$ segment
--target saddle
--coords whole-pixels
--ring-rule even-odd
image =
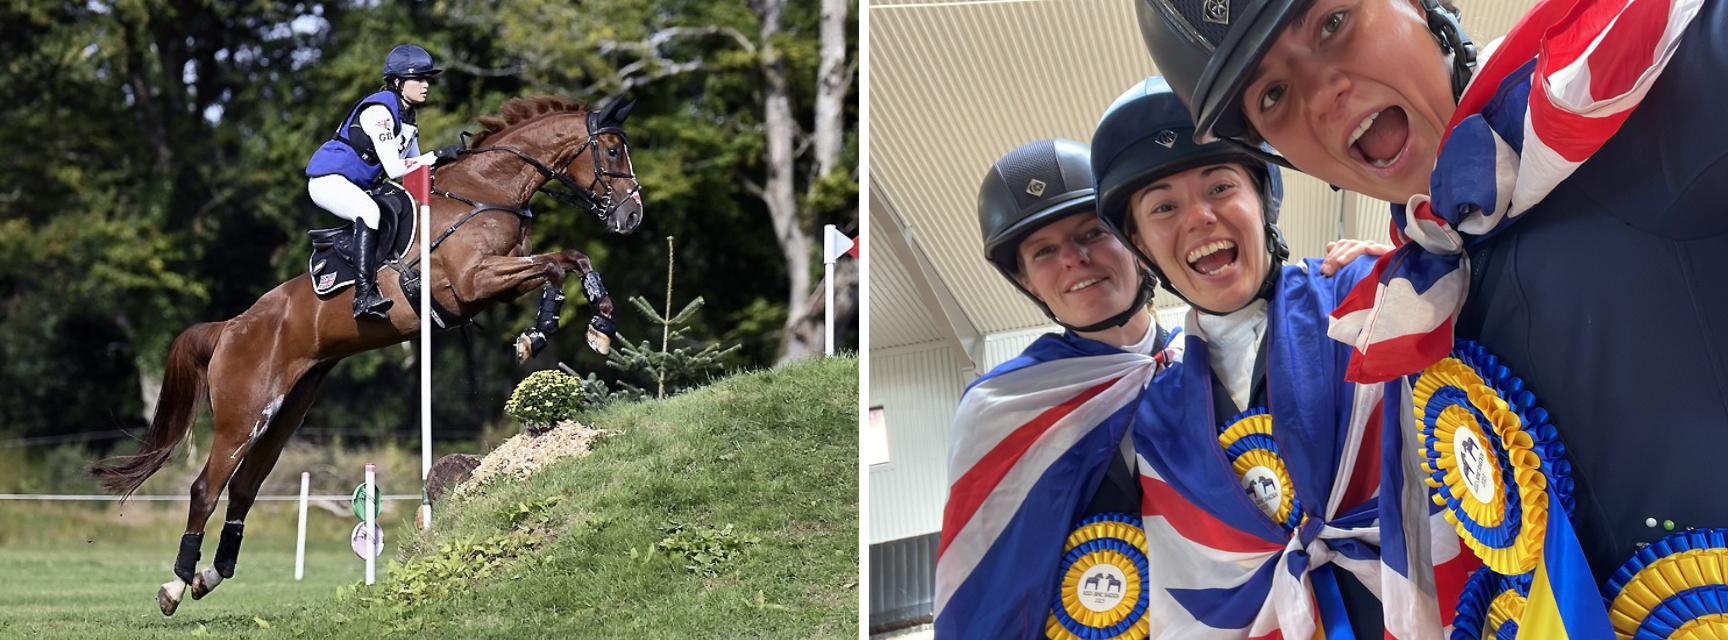
[[[321,297],[328,297],[352,285],[357,277],[352,260],[355,249],[353,245],[353,222],[339,227],[308,231],[313,247],[308,263],[308,271],[315,294]],[[405,253],[413,243],[416,229],[415,205],[412,199],[404,190],[391,183],[369,192],[380,207],[380,226],[376,251],[382,259],[374,259],[373,263],[406,271],[402,265]]]

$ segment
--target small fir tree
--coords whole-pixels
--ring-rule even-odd
[[[700,385],[724,368],[723,358],[739,349],[739,345],[723,348],[716,344],[671,348],[672,342],[689,343],[687,328],[682,326],[706,303],[699,295],[675,314],[665,315],[639,295],[627,299],[638,311],[662,328],[662,340],[657,351],[649,340],[634,342],[622,335],[616,337],[617,344],[607,356],[607,365],[624,373],[652,382],[653,388],[652,397],[661,398]],[[651,397],[647,390],[621,380],[613,390],[592,373],[585,379],[580,379],[584,406],[593,408],[615,400],[633,400]],[[672,236],[668,236],[668,277],[665,302],[666,314],[672,310],[674,253]]]

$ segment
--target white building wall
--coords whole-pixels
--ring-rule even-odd
[[[869,371],[869,406],[883,408],[888,431],[889,463],[870,467],[868,475],[870,501],[869,540],[871,544],[939,531],[946,494],[946,472],[949,432],[965,383],[954,357],[944,343],[931,343],[928,348],[895,349],[882,356],[873,351]]]
[[[1027,347],[1039,337],[1047,333],[1060,332],[1061,328],[1055,325],[1025,330],[992,334],[985,337],[983,359],[978,365],[976,373],[981,376],[999,365],[1017,356]]]

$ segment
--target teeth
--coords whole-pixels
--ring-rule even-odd
[[[1380,112],[1376,112],[1362,121],[1350,137],[1347,146],[1354,145],[1365,132],[1370,128],[1377,118]]]
[[[1186,257],[1187,262],[1191,264],[1200,259],[1206,256],[1221,250],[1233,248],[1236,246],[1233,242],[1226,240],[1217,240],[1192,250]]]
[[[1390,159],[1369,161],[1375,168],[1384,168],[1395,162],[1402,157],[1404,151],[1402,149],[1397,155]]]
[[[1091,286],[1101,281],[1101,279],[1093,278],[1094,279],[1089,279],[1076,284],[1066,291],[1068,292],[1074,292]]]

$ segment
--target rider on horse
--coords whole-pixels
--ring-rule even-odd
[[[390,182],[417,168],[454,159],[462,146],[449,146],[421,156],[415,119],[415,108],[425,103],[431,78],[443,72],[424,48],[405,43],[390,51],[383,67],[384,86],[351,107],[338,130],[313,155],[305,171],[309,179],[308,191],[315,203],[339,217],[354,222],[354,265],[357,276],[353,307],[354,317],[386,318],[393,301],[378,294],[375,257],[381,209],[374,198],[384,196],[396,189]]]

